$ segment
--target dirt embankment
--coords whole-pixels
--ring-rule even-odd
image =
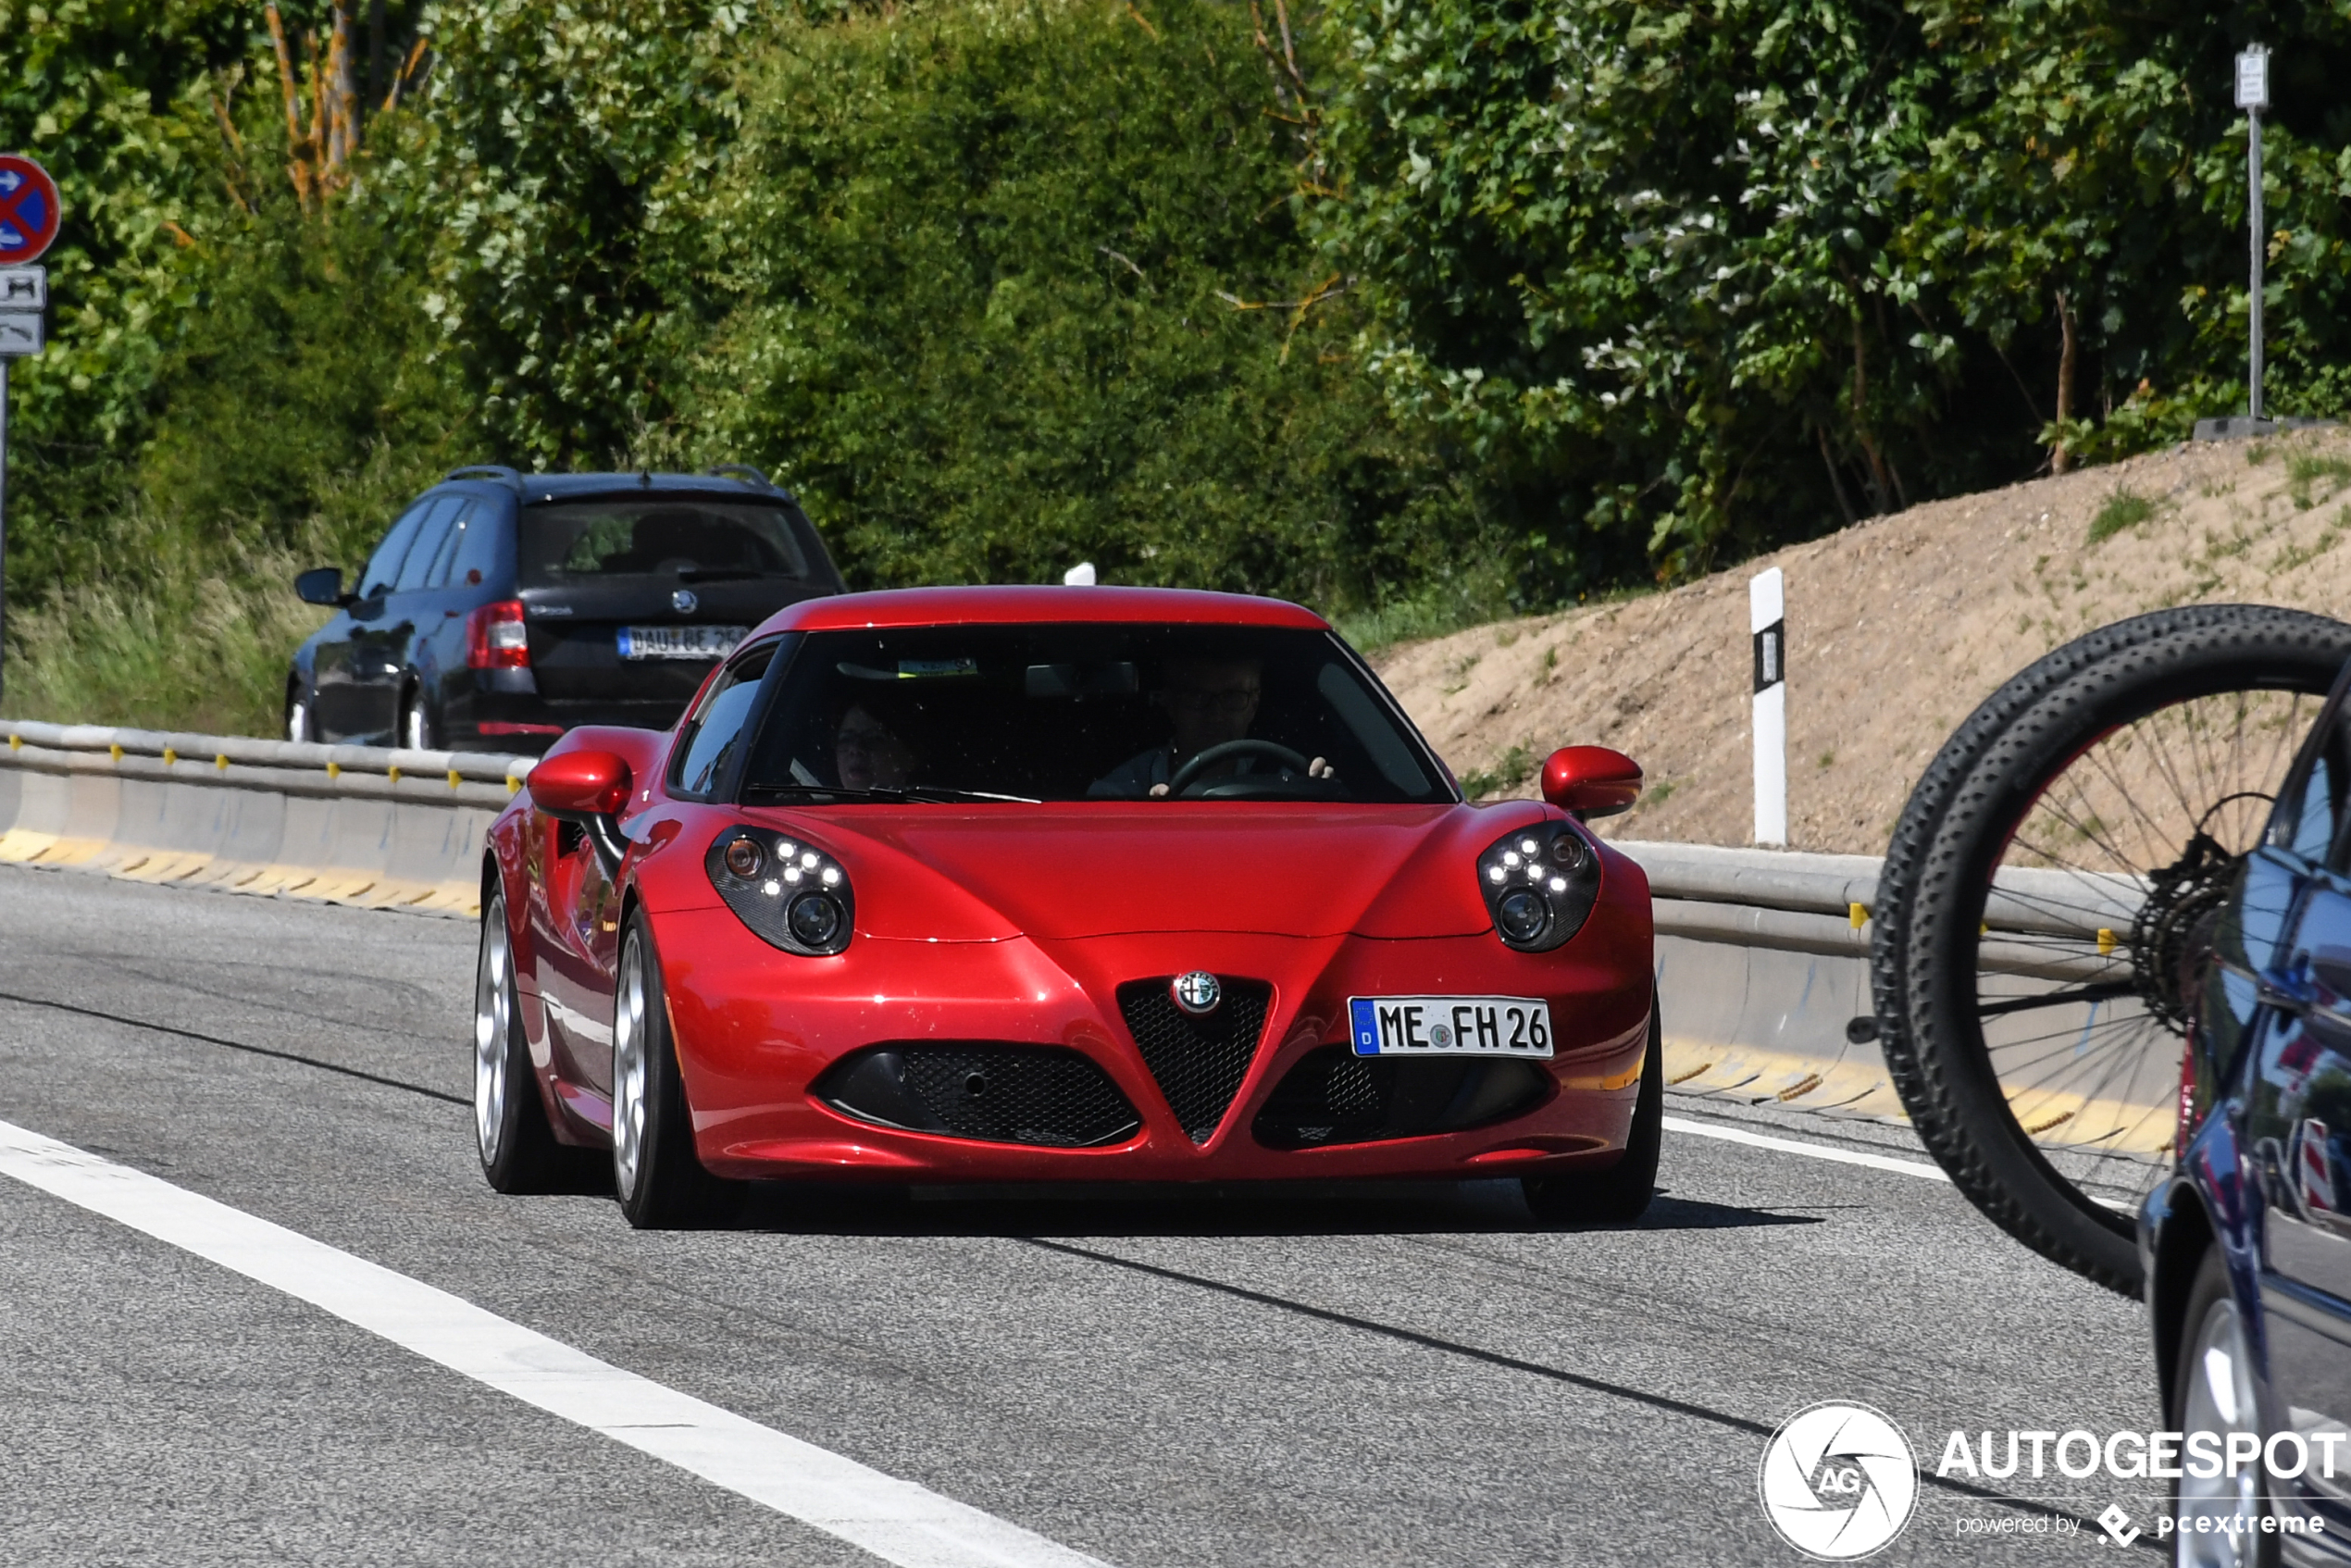
[[[2351,616],[2351,431],[2328,429],[2260,442],[2204,443],[1914,508],[1651,597],[1493,625],[1387,651],[1373,662],[1452,767],[1495,797],[1533,794],[1539,758],[1557,745],[1596,741],[1628,753],[1643,765],[1651,785],[1640,807],[1606,825],[1613,836],[1728,844],[1749,842],[1752,829],[1748,577],[1776,564],[1787,576],[1789,832],[1793,848],[1878,853],[1918,774],[1955,726],[2012,672],[2087,628],[2150,609],[2197,602],[2262,602]]]

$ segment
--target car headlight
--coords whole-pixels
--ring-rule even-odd
[[[705,855],[706,872],[724,902],[762,940],[781,950],[803,956],[830,956],[847,947],[853,928],[854,896],[845,870],[828,854],[803,840],[770,830],[738,825],[717,836]]]
[[[1478,884],[1498,934],[1507,945],[1524,952],[1544,952],[1558,948],[1575,935],[1588,915],[1599,890],[1600,868],[1598,851],[1573,823],[1547,821],[1513,832],[1486,848],[1477,860]]]

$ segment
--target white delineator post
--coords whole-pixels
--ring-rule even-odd
[[[1754,842],[1763,846],[1785,846],[1787,840],[1785,727],[1785,645],[1783,571],[1775,566],[1750,579],[1750,628],[1753,650]]]

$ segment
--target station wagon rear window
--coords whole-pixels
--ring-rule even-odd
[[[524,588],[545,588],[629,579],[682,582],[806,579],[809,567],[788,513],[778,505],[653,493],[539,504],[524,508],[518,520],[518,579]]]

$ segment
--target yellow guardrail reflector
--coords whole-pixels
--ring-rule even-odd
[[[121,745],[118,743],[109,744],[109,753],[112,760],[118,762],[122,759],[125,753]]]
[[[326,770],[330,778],[339,778],[342,771],[340,765],[332,760],[326,765]]]
[[[508,792],[511,796],[517,792],[522,786],[522,780],[509,774],[505,781]]]
[[[214,759],[214,765],[218,770],[225,770],[230,765],[230,761],[226,753],[217,753]]]
[[[395,783],[399,782],[402,777],[402,769],[394,764],[388,768],[388,777],[391,782]]]
[[[1851,928],[1858,930],[1863,927],[1871,916],[1864,903],[1854,902],[1849,904],[1849,921]]]
[[[166,747],[161,753],[163,762],[168,766],[175,765],[179,759],[176,750],[170,747]]]
[[[2101,927],[2097,932],[2096,948],[2098,954],[2103,957],[2111,955],[2119,944],[2116,934],[2112,929]]]
[[[454,790],[461,786],[462,777],[458,771],[453,768],[446,773],[447,785]]]

